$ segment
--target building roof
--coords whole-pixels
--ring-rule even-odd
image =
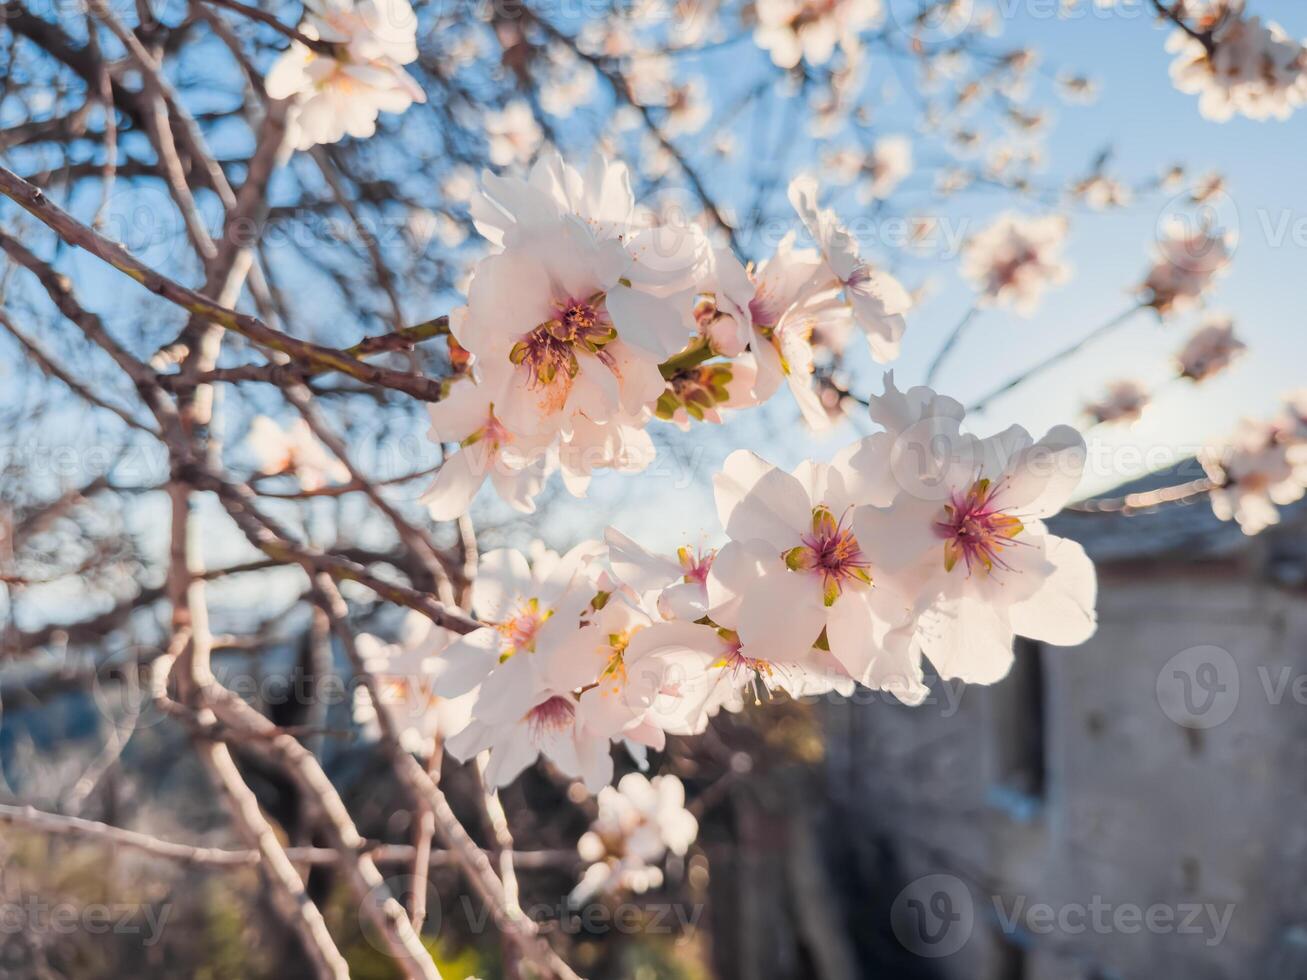
[[[1237,524],[1216,519],[1206,493],[1187,500],[1165,504],[1143,511],[1094,513],[1065,511],[1047,523],[1054,533],[1078,541],[1097,563],[1116,563],[1177,559],[1188,562],[1226,560],[1246,555],[1258,546],[1258,538],[1245,535]],[[1197,460],[1192,458],[1123,484],[1091,500],[1102,501],[1137,493],[1144,493],[1202,478],[1205,474]],[[1281,509],[1282,527],[1307,524],[1307,499]]]

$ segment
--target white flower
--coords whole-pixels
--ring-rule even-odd
[[[707,579],[715,554],[714,550],[679,548],[675,557],[655,555],[614,528],[608,527],[605,533],[610,566],[617,582],[629,589],[643,608],[656,612],[664,619],[698,620],[706,614],[708,601]]]
[[[671,137],[698,134],[710,120],[712,113],[711,103],[708,99],[704,79],[696,77],[688,80],[684,85],[674,87],[667,93],[666,104],[667,114],[664,129],[666,136]]]
[[[1027,217],[1007,211],[967,241],[962,254],[962,273],[980,293],[980,305],[1009,307],[1024,315],[1033,314],[1046,288],[1066,281],[1071,271],[1060,255],[1069,224],[1063,216]]]
[[[857,242],[845,229],[833,211],[819,208],[816,182],[810,178],[797,178],[789,186],[789,199],[807,230],[813,237],[829,270],[843,291],[854,321],[866,335],[872,355],[877,361],[884,363],[897,357],[905,327],[904,313],[912,306],[911,296],[896,279],[887,273],[875,269],[861,258]]]
[[[761,403],[770,398],[784,381],[789,387],[806,422],[815,429],[829,425],[829,416],[813,388],[814,355],[811,337],[820,324],[832,319],[849,319],[850,309],[839,297],[838,283],[825,281],[824,262],[814,250],[795,250],[793,232],[784,237],[775,254],[756,269],[747,271],[729,251],[716,252],[716,310],[709,339],[721,352],[742,350],[747,345],[756,359],[752,400]]]
[[[470,719],[474,695],[469,694],[454,698],[440,698],[434,691],[435,680],[446,666],[440,655],[457,635],[433,623],[423,614],[411,611],[406,618],[399,644],[386,644],[371,634],[358,633],[356,644],[368,670],[376,675],[383,709],[387,712],[405,748],[411,752],[430,753],[434,736],[462,730]],[[358,688],[354,720],[367,724],[376,709],[364,688]]]
[[[481,379],[467,376],[453,380],[445,397],[428,407],[432,425],[429,436],[436,442],[457,442],[461,448],[445,457],[434,481],[422,498],[434,520],[452,520],[465,513],[481,484],[489,477],[500,497],[517,510],[527,513],[535,512],[535,500],[557,458],[549,450],[549,440],[541,437],[522,437],[510,432],[495,414],[495,405],[506,400],[510,374],[507,364],[492,361]]]
[[[1102,399],[1085,404],[1085,412],[1098,424],[1118,422],[1133,422],[1139,420],[1150,401],[1150,397],[1147,387],[1138,381],[1126,379],[1111,383]]]
[[[594,792],[610,781],[613,767],[609,739],[586,732],[577,723],[577,690],[593,679],[592,662],[576,655],[575,641],[581,615],[596,594],[589,563],[599,548],[588,541],[562,557],[542,549],[530,569],[521,553],[507,550],[488,553],[474,585],[474,610],[495,625],[474,631],[450,646],[441,657],[449,662],[433,686],[437,694],[457,694],[480,682],[469,724],[445,743],[451,754],[464,762],[484,750],[490,753],[484,776],[491,786],[504,786],[543,754],[568,777],[579,778]]]
[[[592,825],[578,841],[578,853],[589,865],[569,899],[575,905],[582,904],[596,894],[626,890],[642,892],[661,883],[662,875],[657,865],[668,852],[683,856],[698,835],[698,821],[685,807],[685,796],[683,784],[674,775],[662,775],[649,779],[638,772],[622,776],[616,787],[604,787],[597,796],[598,813]]]
[[[1103,210],[1127,206],[1133,198],[1133,193],[1128,186],[1115,179],[1100,173],[1087,178],[1072,185],[1071,193],[1084,201],[1087,206],[1094,210]]]
[[[305,150],[316,144],[337,142],[346,135],[363,138],[373,135],[379,112],[401,113],[414,102],[425,102],[425,94],[401,66],[416,60],[416,18],[407,0],[323,0],[306,5],[305,18],[298,29],[307,37],[333,44],[333,54],[322,54],[295,40],[277,60],[264,81],[270,98],[294,100],[288,119],[288,139],[298,149]]]
[[[1018,425],[984,441],[958,432],[953,412],[947,411],[926,423],[911,424],[899,434],[900,452],[891,469],[903,486],[888,507],[859,507],[852,519],[853,532],[880,568],[914,596],[919,613],[912,647],[929,657],[941,677],[989,684],[1003,677],[1011,665],[1014,633],[1062,646],[1080,644],[1094,632],[1095,572],[1080,545],[1048,534],[1042,521],[1062,508],[1079,481],[1087,451],[1080,434],[1066,426],[1055,427],[1038,444]]]
[[[865,203],[875,200],[886,200],[904,179],[913,172],[912,142],[905,136],[889,136],[877,140],[863,165],[868,180],[859,187],[859,198]]]
[[[1244,18],[1233,10],[1227,11],[1211,31],[1211,54],[1201,41],[1177,29],[1167,41],[1167,50],[1178,53],[1169,70],[1174,84],[1182,92],[1199,95],[1199,111],[1204,118],[1223,123],[1238,114],[1257,120],[1287,120],[1307,99],[1307,50],[1274,22],[1263,23],[1259,17]]]
[[[757,23],[753,36],[755,43],[770,53],[773,62],[780,68],[795,68],[802,59],[815,66],[824,65],[830,60],[838,44],[851,56],[858,51],[858,32],[878,24],[883,15],[881,0],[755,0]]]
[[[478,263],[469,290],[466,314],[450,323],[458,342],[474,355],[485,380],[498,382],[488,395],[497,420],[512,436],[548,444],[557,439],[558,460],[570,490],[582,493],[592,470],[609,465],[638,470],[652,458],[652,442],[642,430],[667,386],[658,364],[691,342],[689,311],[696,281],[707,258],[706,242],[698,229],[636,228],[627,169],[596,157],[584,178],[553,155],[536,164],[527,180],[486,176],[486,191],[471,208],[479,229],[499,249]]]
[[[1176,360],[1180,376],[1198,382],[1209,379],[1229,367],[1246,349],[1246,345],[1235,336],[1233,319],[1228,316],[1214,315],[1208,317],[1195,333],[1191,336],[1177,355]]]
[[[331,483],[341,483],[349,480],[349,472],[343,463],[332,455],[316,437],[305,420],[298,417],[284,429],[269,417],[260,415],[252,421],[246,442],[258,462],[261,475],[269,476],[290,473],[297,479],[301,488],[308,492],[318,491]]]
[[[1231,256],[1232,241],[1229,235],[1207,227],[1191,228],[1178,216],[1166,222],[1162,237],[1157,244],[1155,261],[1140,289],[1146,301],[1161,316],[1184,312],[1198,306],[1217,276],[1227,271]]]
[[[1278,508],[1301,499],[1307,486],[1307,445],[1299,441],[1282,425],[1244,419],[1226,443],[1205,449],[1200,455],[1200,461],[1215,486],[1210,493],[1213,512],[1221,521],[1235,520],[1246,535],[1254,535],[1280,521]]]
[[[543,135],[529,104],[521,99],[515,99],[506,104],[503,109],[484,112],[484,124],[488,145],[489,158],[492,164],[502,167],[529,161],[541,144]]]
[[[454,697],[472,690],[492,673],[508,668],[508,676],[527,670],[535,655],[568,642],[579,627],[579,618],[596,594],[597,585],[592,562],[602,549],[598,542],[584,542],[562,556],[539,547],[531,561],[514,549],[496,549],[482,555],[472,589],[472,611],[488,625],[455,639],[441,654],[442,668],[433,688],[437,695]]]
[[[909,701],[925,695],[919,679],[886,635],[905,620],[911,604],[880,574],[877,554],[865,548],[851,526],[857,517],[840,472],[829,466],[804,462],[792,475],[770,465],[752,453],[737,450],[713,479],[718,513],[730,541],[718,553],[709,572],[708,587],[711,619],[737,633],[741,655],[749,661],[794,663],[820,643],[851,677],[878,688],[898,684]]]

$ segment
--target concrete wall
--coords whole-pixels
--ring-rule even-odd
[[[1022,647],[1013,677],[993,688],[936,685],[933,702],[913,710],[885,702],[824,708],[829,735],[827,777],[833,802],[827,837],[832,864],[846,893],[850,930],[869,973],[993,980],[1113,977],[1267,978],[1307,976],[1307,601],[1236,564],[1212,568],[1173,566],[1103,574],[1098,634],[1081,649]]]

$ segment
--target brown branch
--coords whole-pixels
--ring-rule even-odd
[[[41,190],[7,169],[0,167],[0,190],[52,230],[65,242],[88,251],[138,283],[149,291],[188,311],[238,333],[257,344],[328,371],[340,372],[365,383],[401,391],[423,401],[438,401],[442,396],[442,383],[419,375],[376,367],[334,349],[303,341],[269,327],[256,317],[240,313],[162,275],[92,229],[77,221],[48,199]]]
[[[401,905],[392,895],[339,795],[312,753],[296,739],[283,731],[232,693],[215,685],[206,692],[206,699],[219,719],[241,731],[260,737],[271,753],[277,757],[317,812],[319,825],[341,859],[338,863],[356,899],[371,922],[381,931],[390,952],[406,976],[439,980],[440,975]]]
[[[247,18],[271,27],[286,37],[324,55],[334,55],[334,49],[331,43],[309,37],[298,30],[282,23],[273,15],[259,8],[239,2],[239,0],[203,0],[211,5],[230,10]]]
[[[4,311],[0,309],[0,323],[14,338],[36,364],[49,375],[60,381],[75,394],[89,404],[112,413],[130,427],[158,438],[159,434],[157,430],[140,422],[124,409],[103,399],[53,360],[34,340],[17,327]]]
[[[1202,44],[1210,59],[1215,53],[1215,43],[1212,31],[1198,31],[1187,23],[1179,14],[1176,9],[1183,5],[1179,2],[1173,7],[1168,7],[1159,0],[1151,0],[1154,7],[1161,17],[1171,22],[1190,37]]]
[[[320,575],[314,580],[319,602],[331,621],[333,631],[376,707],[381,741],[394,769],[420,811],[429,811],[434,818],[436,830],[446,848],[454,853],[468,883],[493,912],[497,926],[525,959],[562,980],[577,980],[576,975],[539,934],[536,925],[506,892],[504,884],[496,874],[486,854],[472,839],[454,813],[438,783],[403,747],[391,716],[384,708],[385,701],[376,678],[357,648],[353,634],[347,624],[348,608],[332,580]]]
[[[1186,503],[1211,492],[1217,484],[1207,478],[1199,478],[1182,484],[1107,498],[1093,498],[1069,504],[1064,510],[1082,513],[1099,514],[1122,514],[1127,516],[1168,504],[1177,503]]]
[[[467,633],[486,625],[454,608],[447,607],[427,593],[377,578],[362,565],[342,557],[326,553],[309,545],[295,544],[277,524],[257,510],[254,491],[246,485],[231,484],[204,470],[189,474],[194,486],[216,493],[224,507],[250,543],[272,559],[302,567],[310,575],[323,571],[337,581],[352,581],[364,586],[390,602],[421,612],[436,624],[459,633]]]
[[[84,309],[77,300],[68,279],[36,256],[14,237],[0,229],[0,248],[18,263],[34,274],[54,304],[64,316],[78,327],[88,339],[105,351],[133,382],[155,415],[166,428],[177,419],[175,406],[167,399],[151,370],[116,341],[104,326],[99,316]]]
[[[30,806],[0,804],[0,824],[21,828],[52,836],[102,843],[111,847],[127,848],[171,861],[216,868],[257,866],[262,859],[258,849],[229,849],[182,843],[92,820],[41,811]],[[568,850],[515,851],[513,860],[523,869],[571,869],[580,862],[576,852]],[[415,850],[411,845],[383,844],[365,841],[365,851],[378,864],[396,865],[409,864],[415,859]],[[289,847],[284,849],[288,858],[297,865],[324,866],[338,864],[343,855],[335,849],[323,847]],[[432,850],[429,855],[429,867],[448,868],[456,865],[455,859],[448,851]]]

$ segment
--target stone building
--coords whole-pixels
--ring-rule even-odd
[[[932,700],[922,707],[833,705],[825,710],[828,740],[825,780],[831,802],[822,838],[834,887],[840,892],[848,947],[842,954],[853,975],[1001,980],[1182,977],[1190,979],[1307,977],[1307,645],[1307,505],[1286,509],[1282,524],[1253,539],[1215,518],[1202,498],[1128,516],[1112,513],[1063,515],[1054,530],[1081,542],[1099,566],[1099,628],[1090,642],[1073,650],[1022,644],[1010,678],[990,689],[935,682]],[[1192,462],[1120,488],[1115,494],[1148,490],[1193,478]]]

